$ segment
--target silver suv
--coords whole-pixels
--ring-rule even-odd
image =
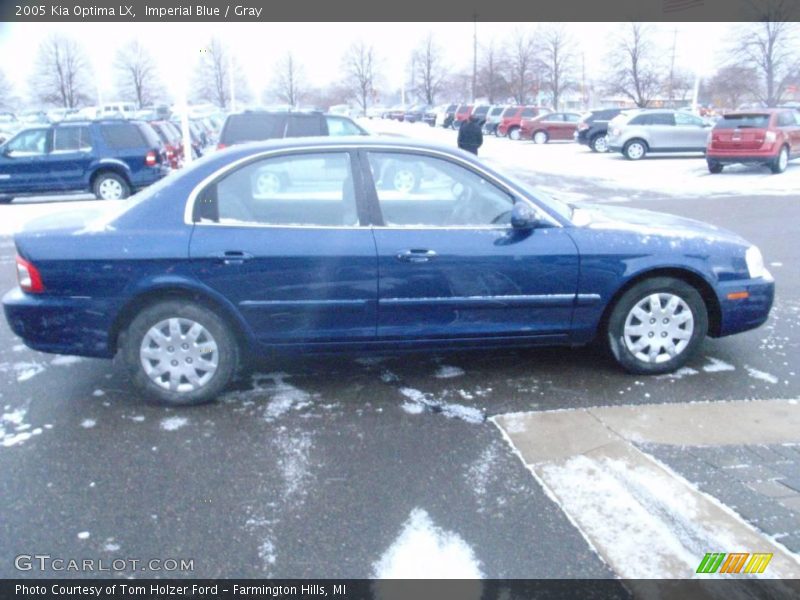
[[[642,110],[625,111],[610,122],[608,128],[608,146],[610,151],[620,151],[628,160],[639,160],[650,152],[705,152],[707,140],[711,125],[700,117],[685,111],[660,109],[640,109]]]

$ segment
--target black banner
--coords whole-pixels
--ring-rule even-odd
[[[278,22],[301,21],[325,22],[414,21],[437,21],[532,22],[555,21],[571,22],[602,21],[726,22],[771,20],[775,21],[800,20],[800,0],[559,0],[554,2],[507,0],[463,0],[459,2],[420,0],[404,0],[400,2],[378,2],[374,0],[339,0],[327,2],[263,2],[255,0],[0,0],[0,21],[57,22],[96,22],[107,21],[134,22]]]
[[[166,600],[187,599],[200,600],[257,599],[307,600],[325,598],[348,600],[525,600],[533,599],[542,600],[572,599],[581,600],[618,600],[659,598],[664,600],[701,598],[778,599],[800,597],[800,580],[759,580],[733,577],[696,580],[606,580],[581,579],[573,580],[275,580],[130,580],[125,579],[93,580],[7,580],[0,582],[0,598],[35,598],[45,600],[58,600],[66,598],[87,598],[143,600]]]

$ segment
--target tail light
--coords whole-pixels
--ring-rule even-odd
[[[226,146],[226,144],[222,143],[218,143],[217,148],[219,150],[221,150],[225,148]]]
[[[775,131],[767,131],[765,135],[765,142],[770,144],[774,143],[777,139],[777,135]]]
[[[145,165],[148,166],[155,166],[157,163],[157,153],[154,151],[150,151],[146,154],[145,159]]]
[[[588,124],[584,122],[580,122],[577,127],[577,130],[581,131],[585,130],[589,128],[589,126]]]
[[[44,288],[40,274],[37,268],[30,262],[17,255],[16,261],[18,281],[21,289],[28,293],[40,293],[44,292]]]

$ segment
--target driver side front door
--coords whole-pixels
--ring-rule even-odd
[[[543,337],[551,341],[568,337],[577,287],[579,259],[576,247],[565,229],[552,222],[530,230],[517,230],[510,225],[510,213],[515,201],[528,201],[514,196],[501,185],[466,164],[429,154],[399,152],[367,152],[364,159],[368,191],[376,210],[373,229],[378,255],[378,339],[454,340],[468,338]]]

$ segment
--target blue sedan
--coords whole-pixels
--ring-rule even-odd
[[[211,155],[102,213],[52,216],[15,236],[19,285],[2,299],[11,328],[33,349],[48,352],[110,358],[120,353],[140,388],[162,402],[180,406],[211,400],[224,389],[247,356],[294,351],[395,351],[404,349],[585,344],[600,340],[627,371],[658,375],[681,367],[696,351],[706,335],[725,336],[758,327],[769,317],[775,286],[758,249],[734,234],[700,222],[647,211],[561,203],[500,173],[461,151],[399,139],[303,138],[237,146]]]

